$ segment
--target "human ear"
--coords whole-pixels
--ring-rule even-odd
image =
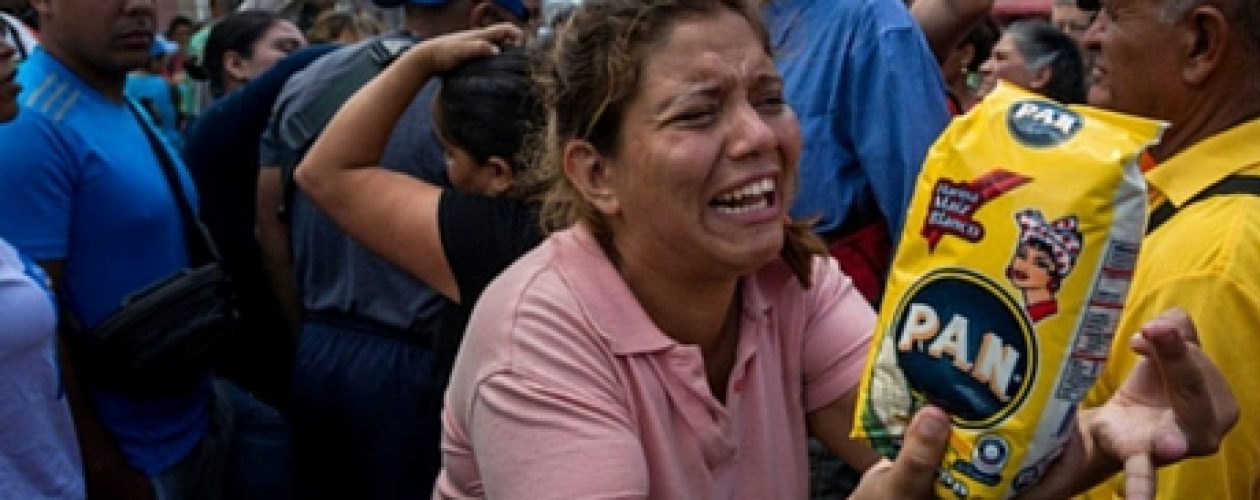
[[[245,61],[238,52],[229,50],[224,52],[222,57],[223,67],[226,74],[232,79],[240,81],[246,81],[250,78],[245,66]]]
[[[1053,74],[1053,71],[1049,65],[1044,65],[1036,71],[1030,83],[1030,87],[1033,89],[1043,89],[1049,82]]]
[[[1186,56],[1182,71],[1184,81],[1188,84],[1195,85],[1202,84],[1214,72],[1225,63],[1224,59],[1231,43],[1236,41],[1230,39],[1231,35],[1229,23],[1222,12],[1215,6],[1203,5],[1192,10],[1185,18],[1179,47]]]
[[[959,71],[966,72],[970,66],[975,56],[975,45],[967,44],[959,49],[960,53],[959,60],[961,67]]]
[[[480,168],[488,169],[491,177],[488,182],[487,188],[490,194],[494,196],[501,196],[511,188],[515,179],[515,172],[511,164],[503,158],[496,156],[490,156]]]
[[[563,152],[563,167],[564,175],[581,194],[584,199],[605,215],[613,215],[619,212],[619,202],[613,185],[612,172],[608,160],[601,155],[593,145],[586,141],[574,140],[566,145]]]

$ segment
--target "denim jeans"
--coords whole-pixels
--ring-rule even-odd
[[[285,500],[293,498],[292,461],[288,424],[281,414],[230,382],[216,378],[213,382],[214,397],[211,420],[206,436],[186,457],[167,470],[150,477],[157,500],[272,500]]]

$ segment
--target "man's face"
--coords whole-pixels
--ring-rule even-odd
[[[130,70],[147,65],[155,34],[156,12],[153,0],[38,0],[34,3],[41,14],[42,36],[46,43],[55,45],[64,56],[93,67],[99,72],[124,74]]]
[[[2,38],[0,38],[0,122],[10,121],[17,114],[17,96],[22,88],[15,82],[16,72],[16,50]]]
[[[1173,119],[1167,111],[1180,100],[1180,66],[1173,51],[1160,48],[1160,43],[1170,43],[1177,39],[1175,25],[1161,20],[1163,6],[1161,0],[1107,0],[1093,25],[1085,36],[1085,47],[1093,56],[1088,99],[1091,105],[1158,119]]]
[[[1095,12],[1083,10],[1074,5],[1069,5],[1057,4],[1052,7],[1051,16],[1051,23],[1057,28],[1071,36],[1078,44],[1082,43],[1085,34],[1091,26]]]

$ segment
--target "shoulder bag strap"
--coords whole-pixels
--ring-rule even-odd
[[[197,264],[221,260],[220,256],[206,228],[196,216],[184,191],[176,166],[167,149],[161,142],[134,101],[128,98],[127,105],[135,116],[161,166],[165,178],[179,208],[185,227],[185,241],[188,248],[190,263]]]
[[[1182,210],[1196,203],[1212,197],[1226,195],[1246,194],[1254,196],[1260,196],[1260,177],[1251,176],[1231,175],[1192,197],[1180,207],[1175,207],[1166,200],[1151,213],[1146,232],[1148,236]]]

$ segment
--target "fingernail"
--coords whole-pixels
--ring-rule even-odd
[[[948,431],[947,417],[939,410],[925,409],[923,417],[920,421],[919,432],[925,437],[937,440],[944,438]]]

